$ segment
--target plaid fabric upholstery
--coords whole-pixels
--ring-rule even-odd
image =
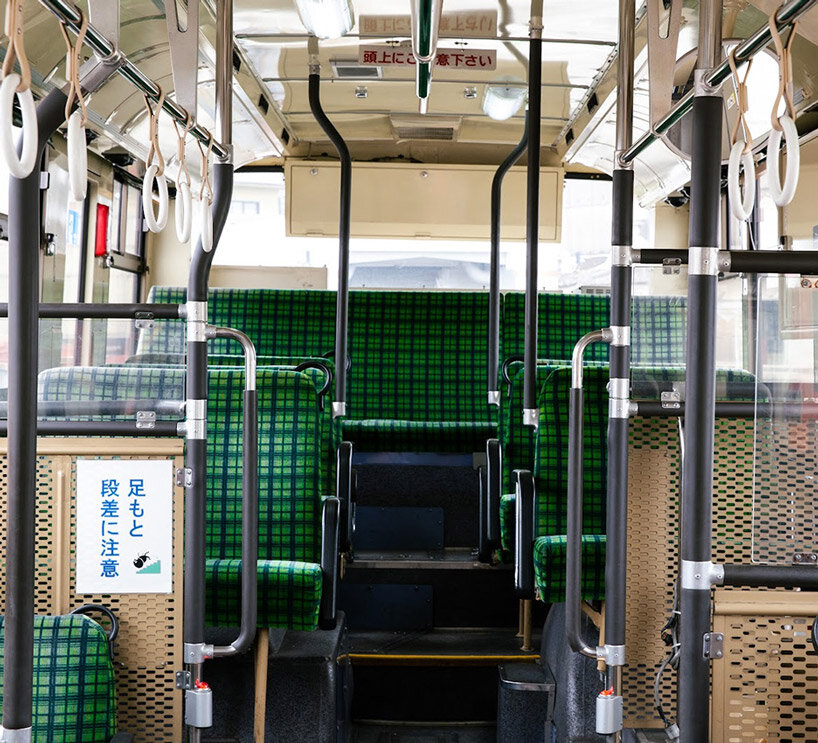
[[[344,420],[343,425],[343,438],[354,442],[356,450],[368,452],[397,451],[433,451],[441,453],[469,453],[484,449],[486,440],[496,434],[496,427],[488,423],[393,420]]]
[[[567,540],[564,535],[539,537],[534,544],[535,583],[540,601],[547,603],[559,603],[565,601],[566,554]],[[588,601],[603,600],[605,596],[604,580],[605,564],[605,536],[597,534],[583,534],[581,549],[582,561],[581,586],[581,598]]]
[[[687,323],[686,298],[674,296],[634,296],[632,304],[632,364],[654,366],[684,364]],[[574,295],[541,293],[538,299],[538,357],[559,360],[569,360],[575,344],[585,333],[608,326],[610,322],[610,297],[606,295]],[[502,356],[506,358],[524,352],[524,295],[520,293],[507,293],[503,300],[502,329]],[[605,361],[608,357],[607,346],[595,343],[585,354],[587,361]]]
[[[569,391],[571,387],[571,368],[563,367],[553,371],[543,385],[540,404],[540,419],[536,447],[534,474],[537,496],[537,530],[540,535],[547,536],[564,534],[568,475],[567,467],[568,451],[568,425]],[[607,482],[607,440],[608,400],[607,387],[609,372],[607,367],[585,368],[583,381],[584,397],[584,481],[583,532],[593,534],[605,533],[605,505]]]
[[[279,368],[258,368],[259,442],[259,561],[260,576],[259,619],[266,626],[313,629],[317,626],[317,615],[321,592],[307,576],[320,572],[320,511],[321,431],[315,385],[306,374]],[[213,367],[209,376],[208,497],[207,506],[208,608],[207,621],[213,624],[237,624],[239,615],[238,567],[240,563],[242,541],[241,518],[241,492],[242,470],[240,451],[244,379],[244,370]],[[218,411],[218,421],[213,420],[214,411]]]
[[[574,346],[581,337],[591,331],[606,327],[610,324],[610,298],[606,295],[587,295],[540,293],[538,299],[538,357],[557,360],[570,360]],[[525,297],[521,292],[506,293],[503,300],[501,342],[502,358],[524,353]],[[608,358],[607,345],[596,344],[587,350],[585,359],[603,361]]]
[[[500,531],[501,549],[507,552],[511,552],[514,547],[515,521],[516,513],[516,493],[510,493],[501,495],[500,504]]]
[[[259,627],[283,627],[294,630],[310,631],[316,629],[321,599],[323,574],[320,565],[314,563],[273,560],[258,560],[258,607],[257,622]],[[209,559],[206,563],[206,618],[212,626],[229,626],[237,623],[240,603],[241,561],[237,559]]]
[[[59,402],[73,401],[162,400],[181,402],[185,400],[185,369],[174,368],[123,366],[105,367],[60,367],[43,370],[38,376],[38,399],[42,401]],[[104,420],[134,420],[134,414],[119,416],[104,416]],[[70,416],[74,420],[102,419],[102,416]],[[159,416],[158,418],[178,419],[179,415]]]
[[[685,365],[687,322],[686,297],[634,296],[632,306],[631,364],[636,365],[653,366]]]
[[[88,617],[79,615],[37,616],[34,623],[33,732],[34,743],[102,743],[109,740],[116,731],[116,681],[106,636],[101,626]],[[0,704],[2,699],[4,632],[4,617],[0,617]]]
[[[349,379],[348,399],[351,424],[344,431],[358,447],[364,449],[376,446],[381,450],[441,451],[480,450],[492,429],[493,411],[486,403],[485,368],[487,357],[487,338],[488,294],[473,292],[353,292],[350,297],[350,324],[349,347],[352,364]]]
[[[240,329],[251,338],[259,355],[267,356],[316,357],[334,349],[336,298],[335,292],[311,290],[212,289],[208,297],[208,319],[211,324]],[[156,321],[152,328],[141,332],[137,349],[138,353],[185,353],[185,331],[183,322],[169,321]],[[147,301],[159,303],[182,303],[186,301],[186,290],[182,288],[154,286],[150,291]],[[212,353],[234,355],[241,354],[237,344],[227,339],[216,339],[208,344]]]

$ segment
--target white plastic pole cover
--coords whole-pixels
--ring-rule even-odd
[[[69,179],[72,196],[75,201],[83,201],[87,193],[87,151],[85,133],[85,128],[82,122],[83,116],[81,110],[75,110],[68,119],[67,138],[67,148]]]
[[[729,200],[731,211],[735,218],[742,221],[748,220],[751,216],[755,201],[755,167],[752,151],[744,152],[745,144],[741,141],[737,141],[731,149],[728,167],[728,176],[727,180]],[[741,164],[744,169],[744,192],[742,196],[739,180]]]
[[[202,248],[204,252],[209,253],[213,248],[213,224],[210,199],[200,199],[200,206],[201,230],[201,238]]]
[[[188,182],[184,180],[176,183],[177,191],[177,195],[175,207],[175,222],[177,237],[180,242],[184,244],[190,241],[192,221],[192,196],[190,186]]]
[[[782,127],[781,131],[773,128],[770,132],[767,148],[767,165],[769,172],[768,184],[770,193],[777,206],[782,207],[788,205],[793,199],[798,182],[800,166],[800,149],[797,130],[794,122],[790,116],[783,116],[778,119]],[[786,171],[783,186],[780,179],[779,150],[782,133],[786,144]]]
[[[17,93],[21,80],[17,73],[11,73],[6,76],[0,85],[0,151],[12,176],[20,179],[28,176],[34,169],[38,146],[38,127],[33,96],[30,89]],[[22,116],[22,152],[18,158],[13,126],[13,102],[17,94]]]
[[[158,165],[153,163],[148,168],[143,179],[142,198],[143,211],[146,223],[150,231],[155,233],[163,230],[167,224],[169,208],[169,199],[167,181],[163,175],[157,175]],[[155,179],[158,188],[159,202],[158,212],[154,215],[153,198],[153,183]]]

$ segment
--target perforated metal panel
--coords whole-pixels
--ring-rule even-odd
[[[630,426],[628,542],[627,647],[628,664],[623,672],[626,726],[662,728],[663,723],[656,713],[653,698],[653,686],[656,673],[668,650],[659,634],[672,610],[675,580],[678,570],[678,540],[680,477],[679,438],[676,419],[634,419]],[[753,420],[722,419],[717,421],[713,516],[713,558],[715,562],[750,563],[752,549],[753,437]],[[676,674],[668,668],[661,679],[660,695],[665,713],[675,718]]]
[[[61,483],[58,479],[57,474],[65,464],[65,458],[39,457],[37,465],[36,538],[37,560],[36,565],[37,587],[35,598],[35,612],[39,614],[51,614],[55,612],[56,598],[54,589],[55,577],[55,543],[54,502]],[[7,524],[6,515],[6,500],[8,489],[8,463],[4,448],[0,460],[0,553],[5,557]],[[0,600],[5,607],[5,558],[0,563]]]
[[[792,564],[796,554],[818,553],[818,536],[815,526],[818,521],[818,506],[816,485],[818,474],[818,420],[787,420],[776,418],[768,419],[760,418],[756,425],[756,472],[754,494],[753,543],[752,554],[755,561],[774,564]]]
[[[65,613],[84,603],[100,603],[110,607],[120,620],[120,634],[116,643],[114,660],[117,677],[118,729],[134,733],[137,740],[161,743],[179,743],[182,739],[182,698],[175,686],[175,672],[182,668],[182,488],[174,488],[174,569],[172,594],[77,595],[72,591],[75,584],[76,458],[174,459],[176,468],[181,466],[181,442],[165,440],[40,439],[38,443],[38,525],[37,542],[38,558],[37,611],[43,613]],[[5,502],[7,462],[5,455],[5,441],[0,442],[0,547],[5,539]]]
[[[809,638],[812,623],[818,612],[818,595],[807,593],[717,590],[715,601],[714,630],[724,634],[724,661],[713,664],[713,728],[712,743],[757,743],[762,740],[772,743],[801,743],[818,741],[818,660]]]
[[[678,523],[678,507],[680,455],[676,420],[655,418],[650,419],[636,418],[631,421],[629,464],[628,560],[629,574],[627,613],[627,665],[623,670],[623,690],[626,725],[633,727],[662,727],[653,703],[653,688],[656,672],[667,651],[659,632],[670,613],[673,601],[673,582],[677,569],[676,537],[674,531]],[[672,714],[675,707],[675,677],[671,671],[663,675],[661,694],[664,709]],[[648,565],[651,569],[638,569]]]

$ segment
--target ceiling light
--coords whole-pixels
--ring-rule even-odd
[[[297,9],[301,20],[306,29],[313,35],[320,39],[332,39],[341,37],[350,31],[354,25],[355,18],[351,0],[296,0]]]
[[[492,119],[500,121],[510,119],[520,108],[527,97],[527,88],[522,80],[511,78],[507,78],[486,86],[482,107],[483,112]]]

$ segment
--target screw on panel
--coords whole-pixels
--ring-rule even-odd
[[[712,633],[705,633],[703,637],[703,657],[711,660],[723,658],[724,653],[723,645],[724,643],[724,637],[722,633],[710,632]]]

